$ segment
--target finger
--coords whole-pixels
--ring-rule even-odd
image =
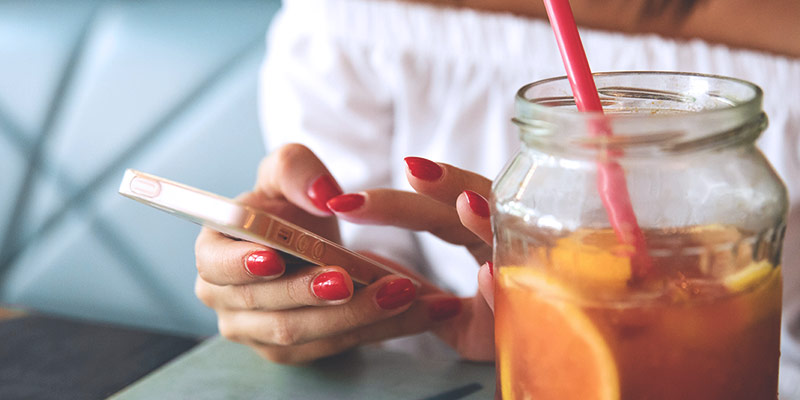
[[[332,199],[328,202],[329,208],[335,212],[338,217],[355,223],[394,226],[417,231],[427,231],[450,243],[462,245],[482,244],[481,240],[463,226],[454,207],[416,193],[387,189],[375,189],[357,193],[342,195]]]
[[[445,342],[457,349],[463,358],[478,361],[489,361],[494,359],[494,335],[493,328],[494,314],[493,309],[494,303],[491,261],[482,265],[478,273],[478,279],[480,294],[471,298],[466,302],[464,311],[455,318],[450,319],[432,329],[435,334]]]
[[[466,308],[467,300],[443,295],[422,296],[405,312],[370,325],[314,341],[293,346],[278,346],[255,341],[250,342],[262,356],[275,362],[286,364],[298,364],[340,353],[346,350],[360,345],[378,342],[392,338],[422,333],[459,315]]]
[[[274,279],[282,275],[285,270],[285,263],[277,252],[265,246],[249,242],[232,239],[220,233],[204,227],[199,234],[195,244],[196,264],[199,276],[204,280],[215,285],[223,285],[242,284]]]
[[[395,271],[408,277],[415,279],[420,285],[417,291],[420,296],[437,293],[441,294],[446,292],[433,284],[425,277],[418,272],[408,268],[390,259],[369,251],[359,251],[359,253],[369,258],[373,259],[386,266],[391,268]]]
[[[462,225],[479,237],[487,244],[491,246],[493,242],[492,230],[490,216],[489,205],[486,199],[478,193],[468,190],[461,193],[458,197],[456,203],[456,209]]]
[[[301,144],[287,144],[267,156],[260,164],[256,187],[270,197],[285,198],[309,213],[319,216],[327,216],[332,215],[325,203],[330,199],[342,193],[342,190],[325,166],[311,150]]]
[[[345,304],[326,307],[310,307],[278,312],[235,311],[226,313],[220,329],[225,330],[227,335],[252,338],[262,343],[283,346],[293,346],[336,335],[383,320],[407,310],[417,297],[416,288],[409,279],[391,275],[382,278],[371,285],[361,289],[355,293],[350,301]]]
[[[467,189],[486,197],[490,194],[492,181],[478,174],[443,163],[437,163],[427,159],[418,157],[406,157],[406,175],[409,182],[416,191],[449,205],[453,205],[460,194]]]
[[[197,297],[204,301],[208,306],[216,309],[276,311],[291,309],[307,306],[317,306],[341,304],[346,303],[350,298],[354,290],[352,280],[344,269],[334,266],[325,267],[307,266],[285,274],[281,279],[242,285],[217,286],[205,283],[196,288]]]
[[[485,301],[494,314],[494,266],[492,262],[486,262],[479,270],[478,277],[479,291]]]

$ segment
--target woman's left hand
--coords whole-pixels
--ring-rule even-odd
[[[455,349],[466,359],[480,361],[494,361],[492,248],[492,236],[487,198],[491,188],[491,181],[477,174],[448,165],[416,157],[406,157],[406,176],[417,193],[387,189],[376,189],[341,195],[330,200],[327,205],[339,218],[359,224],[388,225],[419,231],[427,231],[447,242],[466,247],[481,266],[478,272],[479,293],[472,297],[462,298],[457,315],[434,326],[431,330]],[[453,273],[467,273],[473,270],[473,266],[453,265]]]

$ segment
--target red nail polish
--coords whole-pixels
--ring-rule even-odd
[[[490,212],[488,203],[485,198],[478,194],[472,191],[468,190],[463,192],[466,194],[467,202],[471,210],[477,215],[484,218],[488,218],[490,216]]]
[[[460,299],[456,298],[449,298],[447,299],[437,300],[429,305],[428,308],[429,317],[435,321],[442,321],[453,317],[457,315],[461,312],[462,304]]]
[[[245,260],[245,269],[251,274],[257,276],[272,276],[280,274],[284,271],[285,267],[282,259],[277,253],[270,251],[255,251],[247,256]]]
[[[327,201],[337,196],[341,195],[343,191],[330,175],[324,174],[314,180],[308,189],[307,194],[315,206],[321,210],[326,211],[330,211],[326,205]]]
[[[365,196],[360,194],[354,193],[356,194],[346,194],[335,197],[331,199],[327,202],[327,207],[331,210],[335,212],[347,212],[355,210],[361,207],[365,202]]]
[[[350,296],[351,292],[345,276],[341,272],[335,271],[329,271],[320,274],[312,281],[312,292],[319,298],[325,300],[341,300]]]
[[[489,261],[487,261],[488,266],[490,273],[491,276],[494,277],[494,267],[493,262]]]
[[[443,173],[443,168],[436,163],[427,159],[419,157],[405,157],[405,161],[411,174],[415,177],[427,181],[434,181],[440,178]]]
[[[390,281],[380,288],[376,295],[376,301],[380,307],[386,310],[394,309],[403,306],[413,301],[416,295],[416,289],[413,284],[409,279],[403,278]]]

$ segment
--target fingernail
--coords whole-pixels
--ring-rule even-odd
[[[329,271],[320,274],[312,281],[312,290],[315,296],[324,300],[341,300],[349,297],[351,293],[345,277],[341,272],[335,271]]]
[[[427,181],[434,181],[438,179],[442,176],[443,172],[442,168],[436,163],[427,159],[419,157],[405,157],[405,161],[411,174],[415,177]]]
[[[484,197],[470,190],[463,191],[466,195],[467,202],[471,210],[477,215],[484,218],[488,218],[490,216],[490,212],[488,203]]]
[[[390,281],[380,288],[376,295],[376,301],[380,307],[386,310],[394,309],[403,306],[413,301],[416,295],[416,289],[413,284],[409,279],[403,278]]]
[[[327,201],[337,196],[341,195],[343,191],[330,175],[324,174],[314,180],[308,189],[307,194],[315,206],[322,211],[330,211],[326,205]]]
[[[462,304],[460,299],[456,298],[447,298],[449,299],[444,299],[433,302],[428,306],[429,317],[435,321],[442,321],[453,317],[457,315],[461,312]]]
[[[487,261],[487,263],[490,273],[491,276],[494,277],[494,267],[493,262],[489,261]]]
[[[285,269],[283,260],[279,255],[271,251],[255,251],[247,256],[245,260],[245,269],[251,274],[257,276],[274,276],[282,273]]]
[[[361,194],[356,193],[354,194],[346,194],[334,197],[327,202],[327,207],[331,210],[335,212],[347,212],[355,210],[361,207],[365,202],[365,196]]]

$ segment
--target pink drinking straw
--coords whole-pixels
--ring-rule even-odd
[[[597,183],[599,192],[613,228],[620,242],[633,246],[635,251],[632,259],[633,279],[640,279],[647,275],[652,268],[652,261],[648,255],[644,235],[638,223],[632,207],[623,169],[618,163],[607,157],[607,160],[599,161]],[[582,112],[604,112],[600,100],[578,31],[570,5],[568,0],[543,0],[554,32],[578,110]],[[595,136],[611,136],[612,132],[605,125],[595,124],[590,133]]]

